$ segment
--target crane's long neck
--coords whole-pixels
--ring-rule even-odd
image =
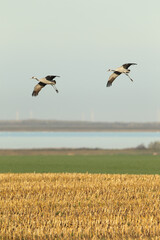
[[[38,81],[40,80],[36,77],[33,78]]]

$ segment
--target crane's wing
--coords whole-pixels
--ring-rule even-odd
[[[106,86],[109,87],[111,86],[113,82],[121,73],[121,72],[116,71],[114,72],[112,73],[114,74],[111,74],[108,81]]]
[[[135,63],[128,63],[121,65],[126,69],[127,69],[132,65],[138,65]]]
[[[37,96],[38,94],[41,90],[46,84],[45,84],[41,82],[39,82],[34,88],[33,93],[32,91],[32,96]]]
[[[47,80],[51,81],[55,78],[60,76],[54,75],[49,75],[45,77]]]

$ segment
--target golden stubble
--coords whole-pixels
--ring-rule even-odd
[[[160,175],[139,175],[87,174],[69,174],[65,173],[59,174],[36,174],[0,174],[0,238],[3,239],[159,239],[160,233]]]

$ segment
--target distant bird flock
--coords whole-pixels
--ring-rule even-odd
[[[43,88],[47,85],[50,85],[54,88],[57,93],[59,92],[55,85],[56,85],[56,81],[53,79],[61,76],[53,75],[49,75],[43,78],[39,79],[38,78],[33,76],[32,79],[34,79],[38,81],[38,83],[34,88],[33,93],[32,91],[32,96],[37,96],[38,94],[41,90]],[[129,76],[130,70],[131,69],[127,69],[132,65],[138,65],[135,63],[126,63],[119,67],[114,70],[111,69],[107,70],[113,72],[110,76],[106,85],[106,87],[111,87],[113,82],[119,75],[124,74],[132,81],[134,80]]]

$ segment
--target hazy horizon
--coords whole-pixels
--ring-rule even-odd
[[[22,119],[0,119],[0,122],[9,121],[17,122],[26,121],[47,121],[64,122],[82,122],[86,123],[84,122],[91,123],[106,123],[111,124],[109,123],[118,124],[120,123],[125,124],[131,124],[129,123],[138,124],[150,124],[154,123],[156,124],[160,123],[160,121],[103,121],[87,120],[74,120],[58,119],[53,119],[37,118],[26,118]]]

